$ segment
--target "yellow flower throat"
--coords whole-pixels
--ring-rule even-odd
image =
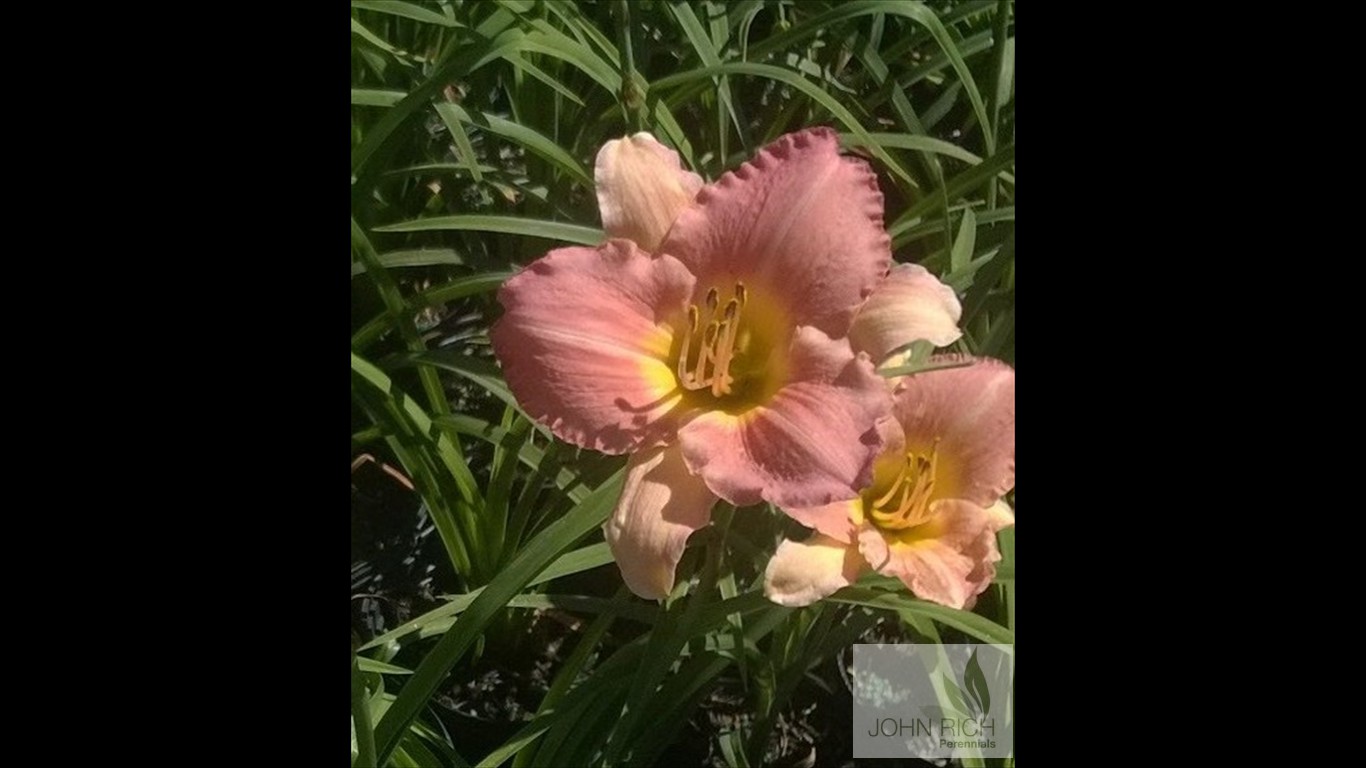
[[[929,507],[934,494],[938,464],[938,441],[928,456],[907,452],[895,478],[882,495],[865,503],[874,524],[883,530],[898,530],[910,528],[924,523],[928,519]]]

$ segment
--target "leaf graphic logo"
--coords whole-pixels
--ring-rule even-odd
[[[963,684],[976,707],[974,714],[979,718],[987,715],[990,710],[991,698],[984,673],[978,660],[977,649],[974,649],[964,671]]]
[[[979,720],[989,714],[991,699],[985,676],[977,657],[977,652],[975,648],[964,670],[962,680],[957,683],[946,675],[942,677],[944,688],[951,705],[960,713],[970,718]]]

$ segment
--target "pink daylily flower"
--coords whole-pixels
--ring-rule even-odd
[[[767,501],[786,508],[812,508],[854,498],[873,480],[873,464],[883,445],[877,425],[890,411],[887,389],[866,354],[855,354],[847,338],[855,312],[887,273],[891,251],[882,218],[883,200],[873,173],[863,161],[840,155],[835,132],[821,127],[783,136],[710,186],[682,168],[678,156],[645,133],[607,143],[596,162],[597,193],[608,242],[596,248],[556,248],[505,283],[498,296],[506,311],[490,334],[510,388],[525,411],[566,442],[612,454],[630,453],[624,491],[604,531],[628,586],[641,597],[656,599],[669,595],[688,534],[706,525],[717,498],[741,506]],[[912,276],[898,270],[897,284],[912,292]],[[942,332],[942,322],[927,316],[923,322]],[[864,332],[883,338],[871,320]]]
[[[866,567],[900,579],[917,597],[956,608],[969,608],[992,581],[1000,557],[995,533],[1014,523],[1014,513],[1002,497],[1014,487],[1014,369],[998,360],[948,355],[931,358],[932,363],[967,363],[965,367],[933,370],[893,380],[894,417],[881,424],[885,448],[876,462],[873,479],[858,499],[811,507],[783,507],[787,514],[817,531],[804,542],[786,540],[781,543],[765,572],[765,592],[773,601],[793,607],[810,604],[854,582]]]

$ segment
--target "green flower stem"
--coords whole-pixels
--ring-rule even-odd
[[[629,3],[624,0],[617,0],[615,6],[618,23],[618,46],[620,54],[621,102],[626,114],[626,119],[633,132],[643,131],[644,96],[637,82],[632,41]]]

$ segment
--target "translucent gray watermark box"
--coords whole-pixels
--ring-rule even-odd
[[[974,756],[988,758],[1013,756],[1013,715],[1014,647],[1007,645],[967,644],[934,645],[926,644],[875,645],[855,644],[853,660],[853,758],[886,758],[901,757],[942,758]]]

